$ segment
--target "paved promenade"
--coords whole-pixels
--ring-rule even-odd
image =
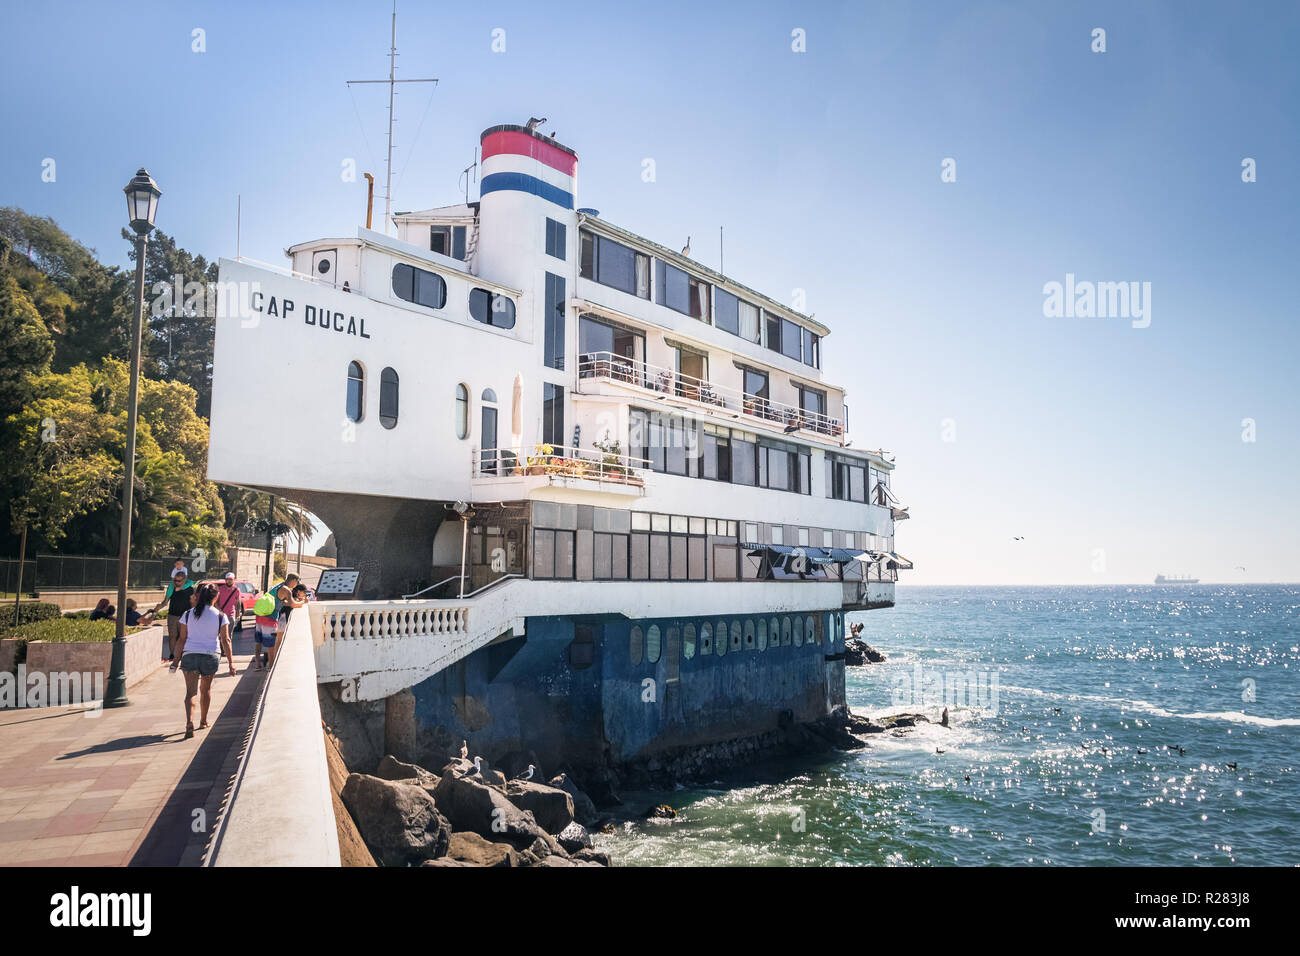
[[[251,630],[235,636],[236,677],[231,678],[224,665],[213,680],[209,727],[184,740],[184,678],[161,664],[156,672],[128,689],[130,707],[97,711],[92,717],[81,707],[0,710],[0,865],[157,866],[198,865],[235,768],[247,729],[249,714],[267,672],[247,670],[252,651]]]

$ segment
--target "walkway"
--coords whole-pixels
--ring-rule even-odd
[[[238,760],[247,729],[249,714],[266,672],[247,670],[252,651],[251,630],[235,636],[236,678],[229,677],[224,665],[213,680],[210,728],[185,741],[182,709],[184,693],[183,677],[164,666],[129,689],[130,707],[89,712],[78,706],[0,711],[0,865],[155,866],[198,865]]]

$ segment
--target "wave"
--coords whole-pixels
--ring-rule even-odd
[[[1289,727],[1300,726],[1300,718],[1274,718],[1234,711],[1178,713],[1146,701],[1121,699],[1095,695],[1058,693],[1003,684],[998,690],[1022,693],[1047,698],[1070,700],[1082,700],[1104,704],[1117,705],[1123,709],[1169,719],[1202,720],[1217,720],[1263,727]]]

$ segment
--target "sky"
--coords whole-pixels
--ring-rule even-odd
[[[784,302],[802,290],[809,311],[833,330],[822,349],[825,380],[848,388],[854,446],[886,449],[898,462],[893,488],[914,517],[897,527],[896,548],[917,564],[901,581],[916,584],[1148,584],[1158,572],[1224,582],[1300,581],[1300,390],[1297,386],[1300,120],[1299,5],[1292,3],[1103,2],[869,3],[404,3],[398,5],[398,77],[439,77],[439,84],[399,86],[393,174],[395,211],[464,201],[459,179],[485,127],[537,117],[579,156],[578,203],[631,230],[718,266],[721,225],[727,274]],[[388,75],[389,1],[47,3],[3,5],[0,202],[53,218],[108,262],[127,264],[122,186],[145,164],[163,189],[157,226],[208,259],[236,253],[236,196],[242,196],[242,255],[281,265],[285,247],[316,237],[352,234],[364,217],[365,180],[343,181],[348,159],[383,182],[387,87],[345,84]],[[1047,315],[1045,286],[1079,282],[1132,282],[1149,291],[1144,317]]]

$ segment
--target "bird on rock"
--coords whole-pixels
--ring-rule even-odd
[[[529,764],[526,770],[515,777],[514,780],[526,781],[531,780],[535,772],[535,765]]]
[[[468,759],[469,754],[468,752],[467,741],[463,739],[462,744],[460,751],[460,755],[461,759]]]
[[[475,756],[473,759],[473,768],[467,771],[463,776],[466,777],[482,776],[482,760],[481,756]]]

